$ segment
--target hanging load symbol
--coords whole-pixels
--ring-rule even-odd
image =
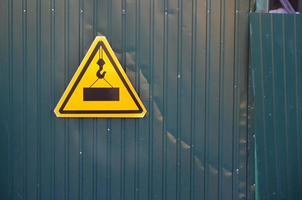
[[[88,87],[83,88],[83,100],[86,101],[119,101],[119,88],[115,88],[105,79],[106,71],[103,71],[103,70],[105,63],[104,59],[103,58],[103,53],[101,53],[102,55],[102,57],[99,56],[99,59],[97,63],[99,67],[98,71],[96,72],[96,76],[97,78],[91,86],[87,88]],[[93,87],[97,81],[102,80],[103,80],[111,87]],[[102,52],[102,49],[98,50]]]
[[[57,117],[91,117],[130,118],[137,118],[144,117],[147,111],[140,98],[112,49],[106,38],[102,36],[97,36],[90,47],[63,94],[54,110]]]

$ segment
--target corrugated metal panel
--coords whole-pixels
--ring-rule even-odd
[[[251,45],[253,77],[253,87],[255,107],[255,117],[254,124],[256,136],[257,176],[257,191],[259,199],[302,199],[302,174],[301,170],[302,164],[302,131],[301,127],[302,93],[301,87],[302,83],[302,38],[300,37],[302,29],[302,15],[297,15],[251,14]]]
[[[48,0],[5,0],[0,3],[1,17],[0,46],[1,124],[1,199],[187,199],[245,199],[248,193],[247,180],[247,127],[246,122],[248,17],[249,1],[195,0],[191,1],[173,0],[151,0],[147,1],[133,0]],[[53,109],[92,41],[96,35],[106,35],[148,110],[147,116],[142,120],[126,119],[59,119],[54,116]]]

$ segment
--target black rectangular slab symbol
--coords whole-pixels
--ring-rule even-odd
[[[83,91],[83,97],[84,101],[119,101],[119,88],[84,88]]]

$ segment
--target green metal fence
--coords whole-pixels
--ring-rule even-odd
[[[269,200],[274,199],[302,199],[302,174],[301,170],[302,164],[302,150],[301,146],[302,142],[301,116],[302,106],[302,40],[301,36],[302,28],[302,15],[292,15],[260,14],[254,13],[250,15],[251,35],[251,66],[252,86],[250,92],[254,95],[251,104],[254,119],[252,124],[256,139],[256,158],[257,199],[265,199]]]
[[[0,104],[0,159],[0,199],[6,200],[19,199],[86,199],[141,199],[202,199],[206,200],[225,199],[251,199],[249,191],[247,168],[248,164],[247,151],[247,119],[248,17],[249,1],[233,0],[227,1],[213,0],[48,0],[1,0],[0,5],[0,89],[1,93]],[[149,114],[143,119],[59,119],[54,116],[53,109],[84,55],[96,35],[106,36],[147,108]]]

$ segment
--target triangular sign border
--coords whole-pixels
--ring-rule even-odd
[[[108,42],[105,36],[97,36],[93,42],[90,48],[71,80],[68,86],[65,90],[63,95],[59,101],[54,111],[57,117],[94,117],[123,118],[127,117],[132,118],[139,118],[144,116],[146,112],[146,109],[140,99],[132,85],[123,69],[120,64],[117,58],[113,59],[112,53],[114,57],[115,55]],[[64,110],[65,107],[72,95],[74,91],[84,75],[95,55],[98,51],[101,45],[109,59],[111,63],[136,105],[139,110],[77,110]],[[90,56],[87,60],[85,58],[86,56]],[[87,63],[83,63],[85,59]],[[77,74],[79,70],[81,73]],[[93,49],[91,53],[91,48]]]

